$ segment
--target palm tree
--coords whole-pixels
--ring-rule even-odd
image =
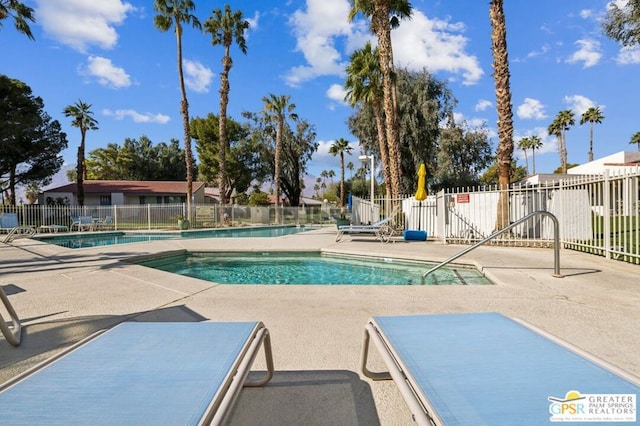
[[[560,171],[567,167],[562,165],[565,164],[563,159],[562,138],[562,133],[560,129],[561,127],[557,119],[555,119],[548,127],[548,136],[556,136],[557,140],[558,150],[560,162],[561,166],[560,167]]]
[[[352,163],[354,162],[349,161],[346,165],[346,167],[350,172],[350,181],[353,177],[353,171],[355,167],[356,166]]]
[[[344,155],[345,153],[350,154],[352,150],[352,148],[347,140],[343,138],[340,138],[333,143],[328,152],[334,156],[340,155],[341,172],[340,191],[340,206],[345,206],[345,172]]]
[[[593,161],[593,123],[601,123],[605,118],[602,114],[602,112],[599,107],[590,107],[581,115],[580,126],[588,122],[590,123],[590,145],[588,157],[589,158],[589,162]]]
[[[531,148],[530,138],[528,137],[522,137],[518,142],[517,148],[522,150],[524,152],[526,165],[527,175],[529,175],[529,166],[527,154],[527,150]]]
[[[228,204],[227,189],[226,156],[227,147],[226,126],[227,123],[226,114],[230,89],[228,76],[233,63],[230,53],[230,48],[234,40],[240,49],[242,53],[246,54],[247,49],[244,35],[244,31],[249,28],[249,22],[243,19],[243,15],[241,11],[232,12],[230,7],[227,3],[223,14],[220,9],[213,10],[213,17],[209,18],[204,24],[204,32],[212,34],[212,46],[222,45],[224,48],[224,55],[222,59],[222,66],[223,70],[220,75],[220,103],[219,126],[219,174],[218,178],[219,182],[220,198],[221,205]]]
[[[37,184],[33,183],[28,185],[27,186],[25,190],[25,197],[26,197],[29,204],[33,204],[37,201],[40,191],[40,189]]]
[[[86,177],[87,170],[85,164],[85,148],[86,132],[89,130],[98,130],[98,122],[92,116],[91,105],[83,102],[80,99],[76,104],[67,106],[63,112],[66,117],[72,117],[72,126],[80,129],[81,135],[81,140],[77,154],[76,178],[77,182],[77,201],[80,206],[84,206],[84,191],[83,182]]]
[[[500,191],[496,229],[500,230],[509,225],[509,202],[507,193],[512,173],[512,156],[514,147],[513,138],[513,119],[510,86],[510,77],[506,33],[506,24],[503,7],[503,0],[491,0],[489,14],[492,30],[491,34],[493,61],[493,74],[496,97],[496,104],[498,120],[498,129],[499,143],[497,151],[498,173],[498,183]]]
[[[31,40],[35,40],[27,21],[35,22],[34,11],[33,9],[16,0],[2,0],[0,3],[0,27],[2,27],[2,21],[10,16],[13,18],[15,27],[17,31],[25,35]]]
[[[382,79],[383,101],[385,116],[385,130],[389,156],[391,187],[391,194],[394,199],[402,193],[401,164],[401,146],[399,136],[399,123],[396,102],[395,87],[393,79],[394,71],[394,65],[391,38],[391,29],[398,27],[401,19],[411,18],[412,8],[408,0],[350,0],[352,8],[349,13],[349,21],[353,20],[357,14],[362,13],[365,17],[370,18],[370,30],[376,35],[379,52],[379,60]]]
[[[384,181],[387,194],[387,198],[391,198],[391,171],[385,127],[384,109],[382,104],[383,92],[378,48],[373,49],[371,43],[368,42],[363,49],[357,50],[351,55],[350,62],[346,69],[347,75],[344,86],[347,92],[345,98],[352,107],[359,103],[371,105],[373,111],[377,132],[378,145]]]
[[[534,176],[536,174],[535,159],[535,150],[539,149],[541,148],[543,143],[539,136],[535,136],[537,135],[533,135],[529,137],[529,144],[532,151],[532,162],[533,172]]]
[[[174,27],[177,43],[177,62],[179,82],[182,97],[180,109],[183,121],[187,188],[187,217],[191,219],[191,209],[193,177],[193,156],[191,146],[191,139],[189,121],[189,109],[184,81],[182,62],[182,41],[183,25],[188,24],[197,29],[201,29],[201,25],[197,17],[191,13],[196,9],[193,0],[154,0],[154,10],[159,13],[154,18],[154,24],[160,31],[165,32]]]
[[[566,136],[566,131],[570,129],[570,126],[575,125],[574,113],[570,110],[561,110],[548,128],[549,135],[555,135],[558,139],[558,146],[562,173],[566,175],[567,169],[567,159]]]
[[[638,148],[638,151],[640,151],[640,132],[636,132],[631,138],[629,143],[632,144],[637,144]]]
[[[290,103],[290,96],[286,95],[277,96],[271,93],[268,97],[263,97],[264,107],[263,113],[267,121],[276,123],[276,140],[274,180],[275,186],[275,223],[280,224],[280,213],[279,211],[280,195],[281,157],[282,153],[282,141],[287,118],[294,120],[298,119],[298,115],[292,111],[297,107],[292,103]]]

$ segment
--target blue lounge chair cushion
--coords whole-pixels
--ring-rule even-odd
[[[479,425],[548,424],[550,418],[548,397],[563,397],[572,389],[584,394],[639,394],[640,387],[592,361],[515,321],[496,313],[469,314],[425,315],[385,317],[375,317],[374,321],[379,327],[410,380],[428,400],[446,425]]]
[[[94,425],[150,424],[157,425],[197,424],[215,395],[225,390],[219,389],[257,323],[215,323],[211,322],[165,323],[126,322],[110,330],[15,385],[0,393],[1,424]]]

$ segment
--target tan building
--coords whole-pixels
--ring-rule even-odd
[[[187,183],[179,181],[131,181],[109,180],[88,180],[84,182],[85,205],[119,205],[134,204],[138,205],[145,204],[162,204],[185,203],[187,195]],[[56,188],[49,188],[41,193],[38,201],[40,205],[62,198],[68,200],[70,205],[77,205],[77,183],[70,183]],[[205,203],[212,201],[205,197],[205,184],[201,182],[192,182],[192,203]]]

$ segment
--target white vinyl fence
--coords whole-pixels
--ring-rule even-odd
[[[556,216],[559,222],[560,241],[564,248],[581,251],[640,265],[640,166],[625,172],[573,177],[531,186],[515,186],[506,191],[509,202],[509,222],[514,222],[534,211],[547,211]],[[372,205],[370,200],[352,197],[350,216],[352,223],[373,223],[390,215],[396,205],[401,202],[401,212],[395,222],[402,229],[426,230],[430,239],[438,239],[446,243],[470,244],[482,240],[496,230],[497,209],[500,190],[484,188],[460,188],[438,192],[420,202],[410,195],[398,200],[376,199]],[[275,224],[275,207],[192,205],[192,217],[187,218],[185,204],[158,205],[86,206],[45,206],[39,205],[1,206],[0,211],[18,213],[20,224],[37,227],[51,225],[70,226],[74,217],[91,215],[98,223],[110,216],[113,230],[165,230],[180,229],[179,220],[188,219],[190,228],[211,228],[221,226],[243,226]],[[493,241],[492,244],[523,246],[549,246],[553,240],[553,226],[550,218],[536,216]],[[280,207],[281,224],[332,224],[344,211],[327,203],[310,207]]]

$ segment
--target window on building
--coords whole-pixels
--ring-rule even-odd
[[[100,205],[106,206],[110,206],[112,204],[111,201],[111,195],[101,195],[100,198]]]

